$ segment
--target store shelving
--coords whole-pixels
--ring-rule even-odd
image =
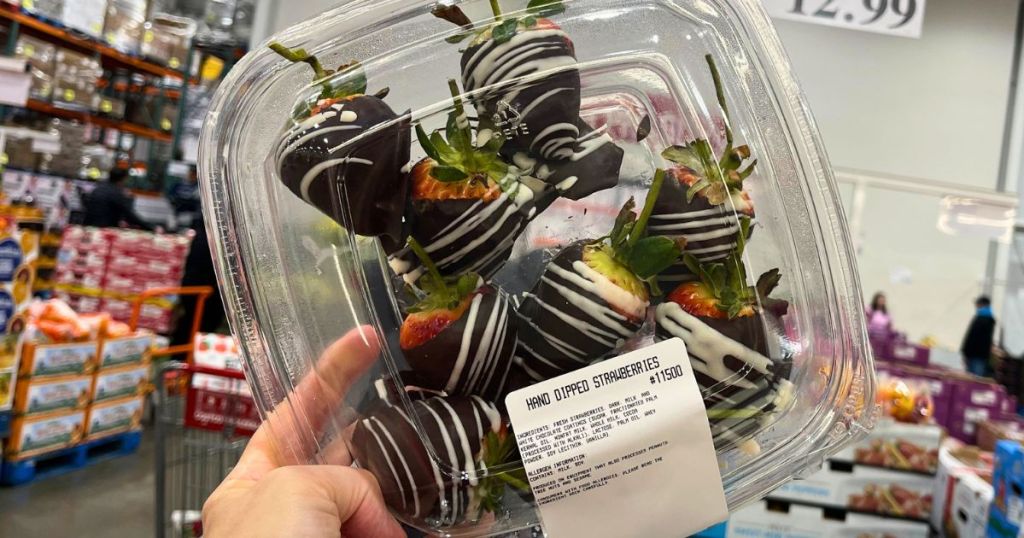
[[[60,107],[42,101],[30,99],[26,105],[28,109],[57,117],[90,123],[101,127],[115,129],[138,136],[165,142],[169,142],[173,139],[170,133],[163,132],[136,124],[97,116],[85,111]]]
[[[5,5],[1,5],[0,10],[0,20],[4,20],[11,24],[16,24],[24,28],[27,32],[64,47],[73,49],[79,52],[99,54],[108,63],[153,75],[183,79],[184,75],[179,71],[127,54],[94,40],[83,37]]]

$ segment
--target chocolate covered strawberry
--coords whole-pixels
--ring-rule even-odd
[[[655,311],[656,335],[661,340],[677,336],[685,342],[696,379],[702,391],[716,445],[720,448],[736,444],[757,432],[770,412],[791,396],[791,384],[785,378],[789,372],[788,361],[771,359],[770,339],[788,309],[788,303],[770,298],[770,294],[781,279],[778,269],[763,274],[755,286],[748,286],[742,255],[750,224],[749,218],[740,220],[741,241],[723,262],[701,263],[692,255],[685,255],[685,262],[700,280],[680,284]]]
[[[751,159],[751,150],[747,145],[735,146],[727,105],[719,73],[712,58],[709,54],[706,58],[711,71],[719,102],[724,114],[726,145],[719,155],[715,155],[711,142],[705,139],[697,139],[686,145],[668,147],[661,156],[677,165],[669,170],[670,178],[655,205],[651,221],[652,232],[685,240],[685,251],[702,263],[726,259],[735,248],[739,240],[740,218],[754,219],[754,207],[749,196],[743,189],[743,181],[754,172],[757,161]],[[693,280],[697,277],[680,261],[661,277],[662,284],[667,286]]]
[[[501,395],[516,345],[516,332],[513,307],[505,295],[490,285],[483,284],[478,275],[471,274],[445,279],[439,272],[421,246],[412,238],[409,245],[421,258],[428,271],[417,283],[420,300],[409,308],[400,330],[400,346],[419,383],[423,388],[442,391],[450,395],[476,395],[492,400]]]
[[[537,204],[553,198],[543,184],[522,175],[516,167],[508,165],[498,153],[505,139],[483,121],[475,131],[468,118],[456,82],[449,81],[454,103],[443,137],[438,130],[428,136],[421,126],[416,127],[420,144],[428,156],[413,167],[411,174],[411,209],[407,216],[412,237],[422,244],[443,275],[475,273],[488,280],[509,258],[514,243],[527,222],[537,211]],[[389,264],[395,273],[411,284],[424,273],[424,268],[410,248],[406,247],[389,257]],[[536,192],[527,184],[535,182]]]
[[[454,42],[470,37],[469,46],[462,52],[461,65],[463,86],[470,92],[476,92],[472,100],[480,116],[490,118],[509,138],[509,150],[526,151],[547,159],[567,158],[580,134],[578,124],[581,101],[581,85],[572,40],[558,25],[546,17],[565,10],[560,2],[533,0],[521,16],[504,16],[497,0],[491,0],[494,21],[475,26],[457,6],[446,6],[435,9],[434,14],[463,28],[463,32],[448,40]]]
[[[632,199],[623,207],[610,234],[606,238],[575,243],[565,248],[552,260],[531,292],[527,293],[519,308],[519,341],[515,357],[516,365],[535,381],[541,381],[585,366],[602,358],[636,335],[646,318],[651,292],[659,293],[654,283],[654,277],[680,255],[679,245],[665,237],[647,237],[646,228],[653,203],[665,179],[665,173],[659,169],[647,197],[647,202],[641,216],[636,216]]]
[[[381,402],[364,418],[356,422],[351,441],[352,453],[359,465],[372,473],[379,483],[386,504],[405,521],[447,526],[479,521],[485,514],[498,511],[507,483],[518,489],[529,490],[521,473],[490,474],[488,470],[507,462],[515,453],[514,439],[494,405],[478,397],[436,397],[412,401],[410,417],[405,407]]]
[[[376,95],[366,95],[367,82],[361,66],[354,62],[333,71],[324,69],[316,58],[301,49],[292,50],[273,42],[270,47],[289,60],[309,64],[313,69],[318,91],[300,105],[293,115],[293,122],[278,145],[276,159],[280,178],[291,191],[353,232],[362,235],[379,237],[389,252],[402,243],[402,221],[408,182],[402,169],[409,161],[410,136],[407,118],[400,118],[382,99],[386,89]]]
[[[474,92],[472,100],[480,116],[489,118],[509,139],[503,150],[507,158],[559,191],[561,195],[577,200],[617,184],[624,153],[603,130],[595,131],[579,117],[581,102],[580,80],[573,43],[561,27],[547,17],[565,11],[560,0],[532,0],[521,15],[504,16],[497,1],[492,0],[493,21],[476,25],[456,6],[437,7],[433,14],[460,26],[464,30],[448,40],[453,42],[472,37],[469,47],[463,51],[461,62],[463,84],[467,91]]]

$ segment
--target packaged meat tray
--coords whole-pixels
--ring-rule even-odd
[[[215,261],[256,402],[265,415],[278,408],[267,428],[289,463],[339,463],[332,455],[343,452],[376,476],[396,518],[431,535],[495,535],[535,526],[562,502],[610,494],[633,479],[659,485],[677,517],[703,500],[722,498],[705,526],[773,489],[867,433],[877,417],[874,373],[853,253],[831,168],[809,111],[770,21],[758,1],[493,0],[438,3],[421,0],[355,0],[277,35],[238,62],[218,90],[200,141],[201,187]],[[519,412],[565,414],[571,403],[617,395],[604,409],[582,414],[583,427],[521,456],[522,443],[541,443],[543,428],[517,428]],[[558,480],[538,481],[569,468],[565,461],[548,461],[561,451],[577,451],[592,480],[554,495]],[[359,379],[346,391],[303,380],[342,365],[358,365]],[[689,481],[664,485],[663,478],[691,468],[712,474],[706,492]],[[696,435],[668,443],[654,437],[673,435],[683,416]],[[654,408],[659,395],[683,398],[687,406]],[[622,434],[632,422],[648,425],[639,437]],[[671,461],[673,473],[659,473],[654,461]],[[296,429],[275,421],[316,425]]]

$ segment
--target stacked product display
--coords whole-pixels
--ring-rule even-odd
[[[57,297],[66,301],[80,312],[108,312],[116,320],[127,322],[130,317],[135,296],[149,289],[180,286],[185,260],[191,244],[192,234],[170,235],[119,229],[101,229],[72,226],[65,229],[55,275]],[[171,327],[174,303],[168,298],[154,298],[146,301],[142,306],[138,326],[160,333],[167,333]]]
[[[0,467],[0,484],[15,485],[31,480],[38,462],[70,454],[73,467],[85,464],[95,443],[139,428],[142,415],[143,397],[148,388],[151,334],[131,332],[127,326],[111,319],[108,314],[79,315],[61,301],[34,302],[25,315],[26,328],[21,337],[16,360],[18,376],[16,380],[11,435],[4,445],[3,463]],[[137,437],[116,439],[129,451],[137,444]]]
[[[525,393],[564,382],[549,402],[529,400],[557,415],[566,390],[613,395],[641,372],[643,382],[685,378],[695,406],[687,421],[707,435],[701,463],[730,507],[742,506],[862,433],[874,406],[874,379],[854,270],[829,170],[773,32],[758,3],[714,1],[668,9],[664,3],[531,1],[526,10],[504,12],[497,1],[426,6],[420,2],[367,5],[366,17],[387,17],[387,32],[359,33],[375,25],[340,10],[282,35],[269,48],[241,60],[242,75],[218,91],[203,138],[201,172],[215,250],[232,308],[257,403],[272,402],[264,373],[285,372],[283,389],[301,391],[306,373],[329,367],[334,347],[358,342],[379,359],[343,409],[317,429],[278,439],[297,463],[334,463],[326,446],[341,442],[380,483],[385,502],[399,519],[429,533],[497,534],[536,525],[550,505],[640,477],[658,480],[659,468],[587,459],[648,453],[660,460],[698,446],[699,438],[634,447],[617,430],[655,415],[633,409],[656,398],[622,392],[626,418],[603,421],[562,440],[562,451],[584,447],[576,464],[590,470],[542,483],[547,495],[534,495],[539,479],[566,471],[564,462],[529,471],[546,451],[518,452],[543,438],[518,429],[513,410]],[[577,375],[635,351],[640,362],[579,381]],[[722,514],[672,515],[675,529],[726,517]],[[669,350],[684,366],[667,375],[650,349]],[[285,326],[291,344],[267,346]],[[647,105],[655,99],[676,110],[660,115]],[[630,41],[639,26],[660,39]],[[687,128],[661,124],[664,117],[678,118]],[[470,18],[489,6],[494,18]],[[368,41],[380,56],[365,58]],[[278,131],[276,140],[252,135]],[[329,66],[323,58],[351,61]]]

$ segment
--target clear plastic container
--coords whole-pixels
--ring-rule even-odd
[[[575,0],[554,7],[548,2],[503,2],[497,19],[487,1],[460,2],[457,10],[415,0],[356,0],[272,38],[294,62],[266,47],[251,52],[232,70],[217,93],[201,140],[200,161],[208,225],[233,329],[240,339],[248,378],[285,462],[349,463],[352,459],[375,474],[395,515],[412,526],[443,535],[499,534],[539,523],[530,493],[514,487],[523,472],[502,414],[502,397],[511,390],[674,336],[685,341],[704,396],[729,507],[736,508],[819,463],[873,425],[875,383],[853,253],[829,164],[814,124],[771,23],[756,0]],[[317,83],[306,51],[334,74]],[[449,452],[453,438],[465,447],[462,453]],[[619,213],[632,196],[635,213]]]

